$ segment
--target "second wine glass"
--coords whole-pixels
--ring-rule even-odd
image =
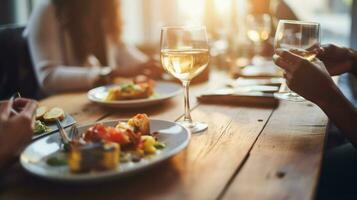
[[[289,51],[292,53],[305,58],[311,61],[315,59],[316,53],[315,49],[320,47],[320,24],[313,22],[296,21],[290,20],[280,20],[278,24],[277,30],[275,36],[274,45],[274,49],[281,49]],[[297,94],[293,92],[287,87],[281,87],[287,89],[284,91],[280,91],[274,94],[277,98],[285,100],[294,101],[298,102],[301,101],[305,101],[305,99]]]
[[[183,121],[177,122],[179,123],[187,128],[193,133],[201,132],[207,129],[208,125],[202,122],[193,122],[190,114],[189,87],[190,81],[207,67],[209,60],[209,51],[206,30],[202,25],[198,27],[163,27],[161,31],[161,62],[164,69],[182,82],[184,89],[185,112]]]

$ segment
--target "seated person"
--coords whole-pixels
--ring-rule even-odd
[[[37,107],[37,103],[35,101],[27,99],[17,99],[13,102],[9,101],[0,104],[0,164],[0,168],[4,167],[8,163],[15,157],[19,155],[18,154],[25,145],[30,142],[32,138],[33,130],[34,114]],[[17,115],[11,114],[11,108],[15,109],[20,113]]]
[[[292,20],[298,20],[298,18],[294,12],[284,0],[249,0],[248,3],[248,14],[255,15],[261,15],[266,14],[270,16],[271,20],[271,30],[276,30],[276,26],[277,26],[279,20],[283,19]],[[262,52],[260,52],[263,56],[268,57],[272,56],[273,52],[274,52],[272,43],[273,42],[268,40],[263,43],[262,50]],[[270,33],[271,38],[274,38],[275,33],[276,32],[272,31]]]
[[[356,169],[357,165],[357,152],[355,148],[357,147],[357,113],[356,109],[341,92],[330,76],[335,75],[339,75],[347,72],[357,76],[357,53],[350,49],[340,47],[333,45],[328,45],[318,50],[318,59],[315,59],[311,62],[288,51],[281,50],[277,50],[273,58],[277,65],[285,70],[285,78],[290,89],[319,106],[336,125],[347,138],[350,143],[337,147],[326,152],[322,171],[318,196],[319,199],[340,199],[347,196],[351,199],[356,199],[357,195],[355,191],[357,185],[355,182],[357,175]]]
[[[263,14],[269,14],[273,20],[284,19],[294,20],[298,20],[297,16],[289,6],[284,0],[249,0],[249,10],[250,14],[256,15]]]
[[[150,59],[134,47],[123,43],[121,39],[122,27],[122,22],[120,18],[120,9],[118,0],[73,0],[69,1],[65,0],[47,0],[38,6],[33,12],[27,27],[25,34],[28,40],[34,66],[38,81],[43,90],[48,94],[77,90],[86,90],[98,84],[106,84],[111,77],[116,76],[133,76],[139,74],[150,75],[153,79],[161,76],[162,70],[158,63]]]

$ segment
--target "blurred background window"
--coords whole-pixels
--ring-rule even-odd
[[[301,20],[314,21],[321,23],[322,33],[322,43],[334,43],[345,46],[349,45],[351,22],[351,16],[350,12],[352,5],[353,0],[297,0],[285,0],[288,4],[294,11]]]
[[[180,25],[207,24],[209,31],[214,40],[226,39],[233,36],[238,43],[245,40],[244,25],[244,20],[247,8],[247,0],[121,0],[122,4],[122,12],[124,23],[124,28],[123,39],[127,42],[137,44],[154,44],[159,42],[160,34],[160,27],[164,25]],[[323,30],[322,35],[323,43],[331,42],[343,45],[349,45],[351,22],[350,12],[353,0],[284,0],[301,20],[320,22]],[[9,4],[13,7],[13,17],[8,20],[8,22],[25,24],[32,9],[43,0],[8,0]]]

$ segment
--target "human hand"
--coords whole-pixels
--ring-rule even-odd
[[[324,63],[330,75],[339,75],[347,72],[351,72],[352,70],[353,54],[355,53],[350,49],[346,48],[337,46],[333,44],[329,44],[327,45],[323,45],[318,52],[318,53],[317,57]]]
[[[329,100],[338,89],[337,88],[324,65],[320,60],[316,59],[310,62],[310,61],[292,53],[288,51],[282,50],[277,50],[275,55],[273,57],[274,63],[285,70],[284,76],[290,89],[307,99],[319,105]]]
[[[33,126],[34,114],[37,107],[36,101],[20,98],[22,99],[17,99],[13,102],[9,101],[5,102],[0,105],[0,166],[18,153],[24,146],[26,144],[31,141],[32,136],[33,132]],[[19,114],[15,115],[11,114],[11,107],[18,111]]]
[[[141,74],[149,77],[153,79],[157,79],[161,78],[164,71],[159,62],[155,60],[149,60],[149,61],[142,64],[140,64],[136,67],[138,71],[138,74]]]

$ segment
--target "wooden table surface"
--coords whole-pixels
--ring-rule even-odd
[[[0,186],[0,199],[33,199],[40,200],[49,198],[62,200],[75,199],[203,199],[313,199],[318,182],[324,147],[326,126],[328,121],[324,113],[316,106],[308,102],[301,103],[283,102],[276,108],[266,108],[244,107],[237,105],[218,105],[198,104],[195,97],[204,91],[220,87],[229,77],[221,72],[213,72],[208,83],[191,86],[192,119],[204,121],[209,124],[208,130],[198,134],[193,134],[188,148],[172,158],[150,169],[138,174],[118,180],[92,185],[67,185],[45,181],[34,177],[25,172],[17,163],[1,175]],[[108,119],[127,118],[137,113],[146,113],[152,118],[174,121],[180,119],[183,113],[183,97],[180,95],[161,105],[143,109],[130,110],[120,109],[108,109],[89,102],[85,93],[73,93],[50,97],[40,102],[44,106],[59,106],[69,113],[81,124],[85,124]]]

